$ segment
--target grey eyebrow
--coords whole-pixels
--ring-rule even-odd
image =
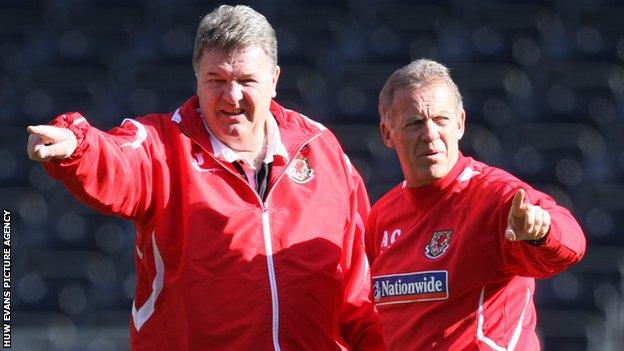
[[[425,119],[424,115],[420,114],[413,114],[408,117],[408,120],[421,120]]]

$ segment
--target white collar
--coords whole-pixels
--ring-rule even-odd
[[[267,139],[268,137],[266,155],[263,161],[265,163],[269,163],[273,161],[276,156],[281,156],[287,163],[289,158],[285,146],[282,141],[278,125],[273,115],[269,113],[269,118],[267,118]],[[202,116],[202,121],[204,121],[204,125],[209,134],[214,156],[218,159],[231,163],[238,161],[244,161],[244,159],[237,153],[220,140],[213,134]]]

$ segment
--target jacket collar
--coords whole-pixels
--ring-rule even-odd
[[[274,118],[271,114],[267,120],[267,136],[266,155],[263,161],[265,163],[269,163],[273,162],[274,158],[279,157],[283,158],[286,164],[288,161],[288,154],[282,141],[278,125]],[[209,135],[214,156],[226,162],[231,163],[236,161],[240,161],[243,159],[239,155],[214,135],[204,122],[205,128]]]
[[[326,128],[320,124],[295,111],[287,109],[278,104],[275,100],[271,101],[270,111],[278,125],[282,143],[288,155],[288,159],[292,159],[303,146],[307,142],[322,132]],[[206,150],[213,154],[215,153],[209,134],[200,113],[198,98],[196,95],[187,100],[183,105],[172,114],[171,119],[188,137],[199,144]]]

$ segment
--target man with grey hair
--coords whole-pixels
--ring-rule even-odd
[[[405,179],[376,203],[369,216],[366,241],[368,257],[372,264],[374,301],[380,313],[385,339],[389,350],[536,350],[541,347],[535,331],[536,313],[533,301],[534,279],[552,276],[580,260],[585,252],[585,239],[580,226],[568,210],[556,204],[551,197],[535,189],[503,170],[486,165],[462,154],[458,148],[465,129],[465,116],[461,96],[446,67],[432,60],[417,60],[393,73],[382,89],[379,100],[380,128],[385,145],[396,150]]]
[[[123,120],[122,125],[105,133],[93,127],[78,112],[59,115],[50,125],[29,127],[28,155],[42,163],[51,176],[60,180],[79,199],[102,212],[134,220],[136,225],[136,263],[137,283],[132,312],[132,350],[384,350],[378,317],[370,299],[370,275],[363,244],[364,222],[369,210],[368,198],[361,178],[330,131],[299,113],[282,107],[274,100],[279,73],[275,32],[265,17],[247,6],[221,6],[206,16],[198,27],[193,58],[198,93],[173,112]]]

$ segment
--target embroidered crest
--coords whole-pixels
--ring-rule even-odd
[[[431,259],[435,259],[439,257],[447,251],[452,234],[452,230],[445,230],[443,231],[438,231],[434,232],[429,243],[425,248],[425,256]]]
[[[312,179],[314,175],[314,171],[311,167],[308,159],[301,156],[293,160],[293,161],[286,171],[290,179],[297,183],[303,184],[308,182]]]

